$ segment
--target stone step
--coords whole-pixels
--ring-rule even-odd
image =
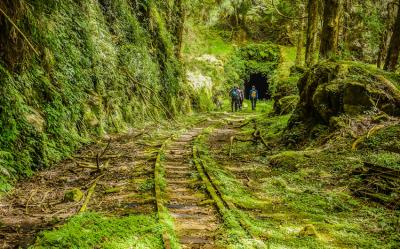
[[[182,232],[186,234],[190,234],[198,232],[213,232],[217,230],[219,226],[218,225],[214,223],[209,223],[198,221],[196,222],[191,222],[175,223],[175,226],[178,233]]]
[[[212,223],[218,222],[218,218],[216,216],[200,214],[189,214],[175,213],[171,213],[171,215],[176,221],[181,222],[195,222],[199,220],[200,220],[203,222],[209,222],[207,223],[214,222]]]
[[[189,185],[194,184],[197,182],[186,178],[180,178],[182,179],[176,178],[172,178],[166,177],[167,182],[168,186],[169,184],[176,185]]]
[[[174,168],[170,169],[172,168],[165,168],[167,169],[166,172],[167,175],[172,175],[176,174],[181,175],[192,175],[190,174],[197,172],[192,169],[188,167],[186,168],[177,168],[179,169]]]
[[[185,195],[175,194],[171,196],[170,195],[168,202],[168,203],[175,204],[180,204],[190,202],[194,204],[195,205],[207,199],[208,198],[204,195],[205,196],[201,196]]]
[[[190,170],[186,171],[188,172],[180,171],[167,171],[165,175],[166,175],[167,178],[172,179],[185,179],[190,178],[191,174],[195,173],[194,172]]]
[[[167,207],[171,213],[180,214],[189,214],[193,215],[197,214],[208,215],[217,215],[217,213],[213,207],[211,206],[188,205],[182,204],[166,204]]]

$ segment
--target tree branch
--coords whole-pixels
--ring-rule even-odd
[[[5,12],[4,10],[0,8],[0,12],[4,15],[6,19],[10,22],[26,41],[31,49],[33,50],[38,57],[40,56],[38,51],[35,49],[33,45],[25,35],[18,27],[13,21]]]

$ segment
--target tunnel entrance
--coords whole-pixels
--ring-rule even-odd
[[[267,100],[271,98],[271,94],[269,89],[269,85],[268,78],[262,74],[261,73],[258,73],[254,74],[250,74],[249,80],[245,83],[245,98],[248,99],[249,97],[249,93],[253,85],[255,86],[258,91],[259,97],[259,99],[265,99]]]

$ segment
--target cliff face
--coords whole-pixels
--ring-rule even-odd
[[[7,189],[11,180],[19,176],[30,175],[34,170],[44,167],[67,156],[85,142],[89,141],[92,137],[106,132],[119,131],[147,120],[174,115],[189,109],[188,90],[183,85],[181,77],[181,66],[175,55],[175,42],[173,31],[178,20],[172,20],[168,11],[171,7],[169,1],[121,0],[27,0],[19,1],[7,0],[0,3],[0,88],[0,190]]]

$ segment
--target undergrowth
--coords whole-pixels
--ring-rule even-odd
[[[158,223],[155,215],[139,215],[123,217],[110,217],[95,213],[85,213],[76,216],[69,220],[68,223],[56,231],[42,232],[34,245],[30,247],[39,249],[44,248],[80,248],[84,249],[95,248],[156,248],[163,248],[162,237],[162,229],[160,224]]]

